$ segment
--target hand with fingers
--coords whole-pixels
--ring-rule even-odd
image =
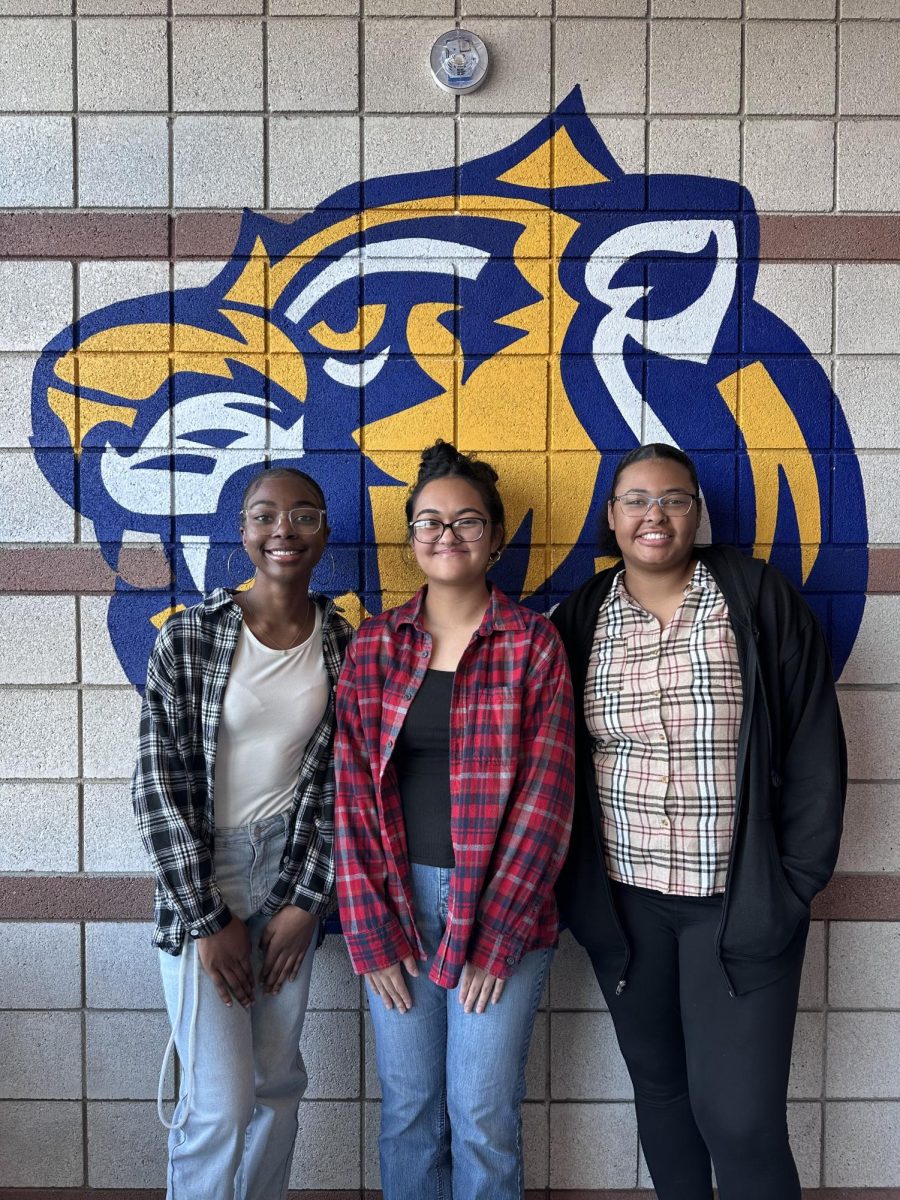
[[[410,976],[417,977],[419,972],[414,956],[410,955],[398,962],[380,970],[366,973],[365,977],[371,987],[381,999],[386,1009],[396,1008],[399,1013],[404,1013],[412,1007],[412,999],[404,977],[404,969]]]
[[[459,1000],[467,1013],[482,1013],[486,1010],[488,1003],[495,1004],[499,1003],[506,981],[474,966],[470,961],[465,963],[459,985]]]
[[[285,983],[295,981],[316,929],[317,919],[315,915],[293,905],[287,905],[272,917],[264,929],[260,939],[260,947],[264,955],[264,960],[260,975],[260,984],[265,995],[277,995]]]
[[[254,1002],[254,987],[251,960],[251,944],[246,926],[242,920],[232,915],[230,923],[218,932],[198,940],[198,951],[201,965],[212,980],[222,1000],[228,1007],[232,1007],[232,997],[246,1009]]]

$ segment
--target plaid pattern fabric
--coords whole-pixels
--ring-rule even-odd
[[[213,785],[217,735],[224,693],[242,622],[241,612],[228,591],[219,588],[202,602],[171,617],[161,629],[150,658],[140,726],[139,753],[132,781],[132,799],[140,833],[156,875],[154,946],[178,954],[186,930],[193,936],[206,936],[226,927],[231,915],[217,890],[213,861],[214,823]],[[322,915],[331,907],[334,880],[333,847],[334,772],[333,767],[334,695],[304,751],[291,806],[291,827],[281,873],[262,910],[271,916],[288,903]],[[353,630],[328,597],[310,596],[323,610],[323,658],[333,692]]]
[[[452,874],[446,931],[431,968],[431,978],[442,987],[455,987],[466,961],[505,979],[528,950],[556,944],[558,921],[553,886],[564,859],[570,832],[574,790],[573,703],[566,656],[556,630],[545,618],[519,605],[493,587],[486,614],[456,668],[450,719],[451,830],[456,864]],[[432,641],[422,622],[423,591],[405,605],[363,623],[348,653],[337,692],[336,774],[336,847],[337,889],[342,924],[353,964],[358,973],[384,968],[409,955],[425,957],[412,917],[410,877],[401,801],[391,756],[406,715],[428,667]]]
[[[665,629],[628,595],[621,571],[599,611],[585,685],[585,721],[594,740],[593,757],[601,810],[601,829],[609,877],[624,883],[685,896],[707,896],[724,891],[735,813],[736,753],[743,706],[739,658],[726,603],[708,569],[699,561],[680,608]]]

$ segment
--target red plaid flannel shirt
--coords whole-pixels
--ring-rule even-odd
[[[429,973],[437,985],[454,988],[467,960],[497,977],[508,978],[525,952],[557,943],[558,919],[553,888],[568,847],[574,794],[573,711],[571,684],[564,650],[554,627],[543,617],[513,602],[494,586],[487,612],[456,668],[450,718],[451,832],[456,862],[451,878],[446,929]],[[392,753],[407,713],[429,665],[432,643],[421,617],[423,590],[405,604],[363,623],[347,653],[336,696],[336,874],[341,921],[352,961],[358,974],[384,968],[408,956],[426,958],[414,924],[404,822]]]

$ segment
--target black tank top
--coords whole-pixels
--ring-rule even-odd
[[[450,786],[450,712],[454,672],[429,669],[410,707],[398,737],[393,757],[401,799],[410,861],[422,865],[451,868],[455,865],[450,826],[451,801]]]

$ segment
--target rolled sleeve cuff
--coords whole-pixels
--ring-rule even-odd
[[[223,902],[219,901],[218,905],[212,912],[197,920],[186,922],[186,931],[188,936],[193,939],[197,939],[211,936],[221,931],[230,923],[232,916],[230,909]]]
[[[524,941],[516,937],[494,935],[481,928],[471,943],[468,958],[474,966],[500,979],[509,979],[514,972],[524,953]]]
[[[344,925],[344,935],[354,970],[358,975],[390,967],[415,953],[398,922],[394,919],[379,929],[351,933]]]

